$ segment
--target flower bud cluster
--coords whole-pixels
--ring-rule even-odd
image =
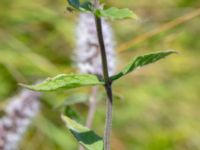
[[[5,110],[5,115],[0,121],[0,150],[17,150],[18,144],[23,137],[23,135],[27,129],[27,128],[31,122],[33,117],[35,117],[39,110],[40,106],[39,97],[40,97],[40,93],[27,90],[22,90],[20,94],[17,96],[13,97]]]
[[[102,67],[101,56],[97,34],[95,20],[93,15],[88,13],[82,13],[79,18],[78,23],[76,30],[76,46],[74,60],[77,66],[81,73],[87,73],[99,75],[102,75]],[[115,55],[116,55],[114,50],[115,44],[113,41],[113,37],[112,30],[109,24],[103,19],[102,20],[102,27],[107,58],[108,62],[108,66],[109,74],[113,75],[115,71]]]

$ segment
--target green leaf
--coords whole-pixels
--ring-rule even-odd
[[[118,79],[127,74],[139,68],[144,66],[155,62],[166,57],[167,56],[171,54],[176,53],[176,51],[170,50],[168,51],[163,51],[149,54],[142,56],[137,57],[132,60],[127,66],[122,69],[122,71],[115,75],[111,77],[111,81],[112,79],[113,81]]]
[[[78,111],[74,108],[70,106],[66,106],[63,111],[63,114],[69,117],[75,121],[76,121],[80,122],[81,120],[81,116]]]
[[[46,80],[41,83],[34,85],[29,85],[19,84],[22,86],[29,89],[36,91],[53,91],[61,89],[68,89],[80,87],[84,86],[101,85],[105,83],[103,82],[98,80],[98,79],[95,75],[87,74],[61,74],[55,77],[46,79]]]
[[[91,2],[87,1],[83,3],[80,5],[80,10],[83,11],[92,11],[93,10],[93,6]]]
[[[79,0],[68,0],[69,5],[70,5],[74,8],[79,9],[80,5],[80,4]]]
[[[122,9],[117,8],[113,7],[111,7],[107,9],[100,9],[96,10],[95,15],[98,17],[103,17],[108,18],[112,20],[121,19],[127,19],[131,18],[134,19],[138,19],[137,15],[135,14],[130,10],[126,8]]]
[[[83,126],[69,118],[69,117],[62,115],[62,119],[65,123],[67,127],[70,131],[80,144],[86,148],[88,150],[103,150],[103,139],[91,130]]]
[[[76,9],[80,11],[87,12],[88,11],[92,11],[93,7],[92,9],[92,3],[90,1],[86,1],[82,3],[81,4],[79,0],[68,0],[69,5]]]

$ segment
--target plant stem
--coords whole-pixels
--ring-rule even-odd
[[[92,90],[91,95],[89,101],[89,109],[86,123],[86,127],[91,128],[95,112],[96,110],[97,100],[96,96],[97,98],[98,87],[93,87]],[[85,149],[81,146],[80,145],[79,150],[83,150]]]
[[[110,138],[112,127],[112,89],[111,85],[107,88],[106,89],[108,98],[107,102],[106,106],[107,104],[106,119],[105,127],[104,136],[104,150],[110,150]]]
[[[108,70],[107,59],[105,46],[104,41],[101,18],[96,16],[95,17],[96,27],[97,31],[97,35],[98,37],[101,54],[102,64],[103,75],[105,82],[105,88],[107,95],[108,98],[107,103],[106,121],[105,125],[104,140],[104,150],[110,150],[110,138],[112,126],[112,103],[113,99],[112,92],[112,81],[110,79]],[[94,0],[94,5],[97,10],[99,6],[99,2],[98,0]]]

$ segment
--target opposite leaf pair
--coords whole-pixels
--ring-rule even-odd
[[[61,89],[68,89],[80,87],[87,86],[104,85],[104,81],[100,81],[97,76],[90,74],[61,74],[55,77],[46,79],[45,81],[36,85],[27,85],[21,84],[22,86],[32,90],[39,91],[53,91]],[[171,50],[167,51],[163,51],[155,53],[153,53],[141,56],[135,58],[126,66],[118,73],[110,78],[112,82],[133,71],[144,66],[155,62],[171,54],[176,53],[175,51]]]
[[[53,91],[61,89],[68,89],[86,86],[103,85],[105,84],[104,81],[100,81],[97,77],[97,76],[90,74],[61,74],[53,78],[49,78],[43,82],[39,84],[35,85],[28,85],[20,84],[23,86],[29,89],[37,91]],[[103,139],[99,136],[89,129],[79,124],[68,117],[66,116],[62,116],[63,121],[65,122],[67,127],[81,145],[85,147],[88,150],[103,150],[104,145],[103,143]],[[144,66],[155,62],[171,54],[176,53],[176,52],[172,50],[170,51],[164,51],[145,55],[137,57],[134,59],[118,73],[110,78],[112,82],[135,70]]]

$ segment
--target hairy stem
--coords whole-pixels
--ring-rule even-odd
[[[86,127],[91,128],[95,112],[96,112],[97,98],[96,100],[98,89],[98,87],[93,87],[92,90],[91,95],[89,101],[89,109],[86,123]],[[85,149],[81,146],[80,145],[79,150],[83,150]]]
[[[107,102],[106,106],[107,104],[106,119],[105,127],[104,136],[104,150],[110,150],[110,138],[112,127],[112,87],[110,86],[107,88],[106,89],[108,98]]]
[[[113,99],[112,94],[112,83],[109,77],[109,75],[107,61],[106,51],[104,41],[101,18],[96,16],[95,15],[95,19],[97,32],[98,39],[101,53],[103,75],[105,82],[105,88],[107,95],[108,98],[107,103],[106,121],[105,125],[104,140],[104,150],[110,150],[110,138],[112,126],[112,103]],[[100,8],[99,7],[99,2],[98,0],[94,0],[94,4],[96,9]]]

